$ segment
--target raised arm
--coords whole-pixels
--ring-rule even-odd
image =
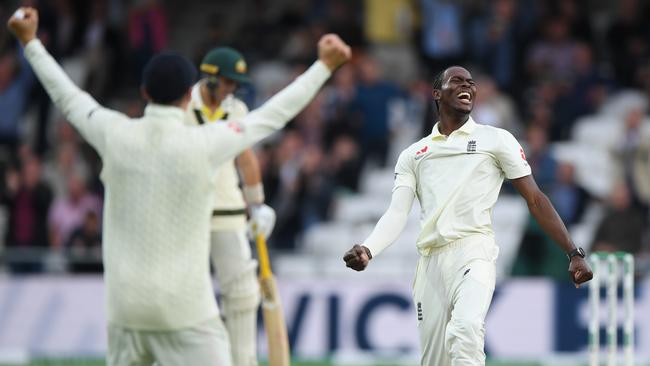
[[[378,222],[369,237],[360,245],[356,245],[344,254],[343,260],[346,262],[346,266],[360,272],[365,269],[371,259],[393,243],[401,233],[406,225],[409,213],[410,213],[415,195],[412,189],[404,186],[400,186],[395,189],[392,195],[391,202],[387,210]]]
[[[22,11],[22,17],[14,15],[8,20],[8,28],[17,38],[24,47],[24,55],[32,69],[54,103],[64,115],[97,150],[101,155],[103,148],[103,131],[105,127],[100,120],[112,117],[123,116],[118,113],[101,107],[92,97],[77,87],[69,78],[48,52],[36,36],[38,25],[38,13],[35,9],[28,7],[18,9],[17,13]]]
[[[337,35],[329,34],[321,38],[318,45],[319,53],[319,59],[304,73],[260,107],[254,110],[243,118],[240,123],[216,124],[205,126],[208,131],[208,143],[213,146],[212,155],[213,162],[218,164],[237,155],[245,149],[283,127],[309,103],[327,80],[335,69],[350,59],[351,55],[350,48]]]

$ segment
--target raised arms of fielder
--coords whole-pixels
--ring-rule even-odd
[[[319,58],[311,67],[288,86],[275,95],[268,101],[242,118],[241,123],[213,124],[201,126],[207,131],[211,131],[206,135],[211,146],[215,146],[210,157],[213,163],[221,164],[222,162],[239,154],[241,151],[280,129],[309,103],[327,80],[335,69],[350,59],[351,53],[349,46],[334,34],[327,34],[318,41],[318,50]]]
[[[371,259],[393,243],[399,236],[406,225],[408,217],[412,207],[415,196],[413,190],[408,187],[402,186],[398,186],[393,192],[390,205],[387,210],[377,223],[373,231],[361,245],[355,245],[353,248],[346,252],[343,258],[347,266],[357,271],[361,271],[365,269]]]
[[[229,159],[233,158],[246,148],[281,128],[307,105],[327,80],[335,69],[350,59],[351,55],[350,47],[334,34],[322,36],[318,44],[319,59],[303,74],[259,108],[246,115],[240,123],[212,124],[198,128],[196,133],[202,136],[208,145],[211,163],[217,166]],[[72,82],[35,36],[38,25],[38,12],[32,8],[21,8],[25,14],[24,18],[11,17],[8,23],[9,29],[14,33],[25,48],[25,55],[39,79],[54,103],[66,117],[97,150],[101,156],[104,152],[106,131],[117,123],[128,123],[129,119],[121,113],[102,107],[91,96],[80,89]]]

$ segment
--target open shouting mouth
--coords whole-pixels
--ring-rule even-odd
[[[460,102],[464,104],[469,105],[472,103],[472,97],[470,93],[468,92],[461,92],[457,94],[457,96]]]

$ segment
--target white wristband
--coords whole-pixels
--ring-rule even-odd
[[[261,204],[265,201],[264,191],[262,183],[258,183],[254,185],[247,185],[243,187],[243,194],[245,199],[248,204]]]

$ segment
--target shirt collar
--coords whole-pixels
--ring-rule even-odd
[[[463,133],[468,135],[472,133],[476,128],[477,124],[470,115],[468,120],[458,129],[451,133],[458,132]],[[434,139],[447,137],[441,134],[438,128],[439,121],[433,126],[431,138]]]
[[[202,106],[203,108],[203,103],[201,95],[200,88],[201,83],[199,82],[194,85],[191,92],[191,101],[195,107],[196,106],[199,110]]]
[[[185,111],[179,107],[175,106],[157,104],[153,103],[149,103],[145,108],[144,112],[145,116],[162,117],[167,117],[181,121],[185,118]]]
[[[201,93],[201,83],[199,82],[194,85],[191,92],[191,97],[190,108],[201,111],[204,116],[209,122],[214,122],[223,119],[226,113],[225,107],[224,106],[228,104],[233,96],[234,95],[230,94],[222,101],[220,106],[212,112],[209,107],[206,106],[203,100]]]

